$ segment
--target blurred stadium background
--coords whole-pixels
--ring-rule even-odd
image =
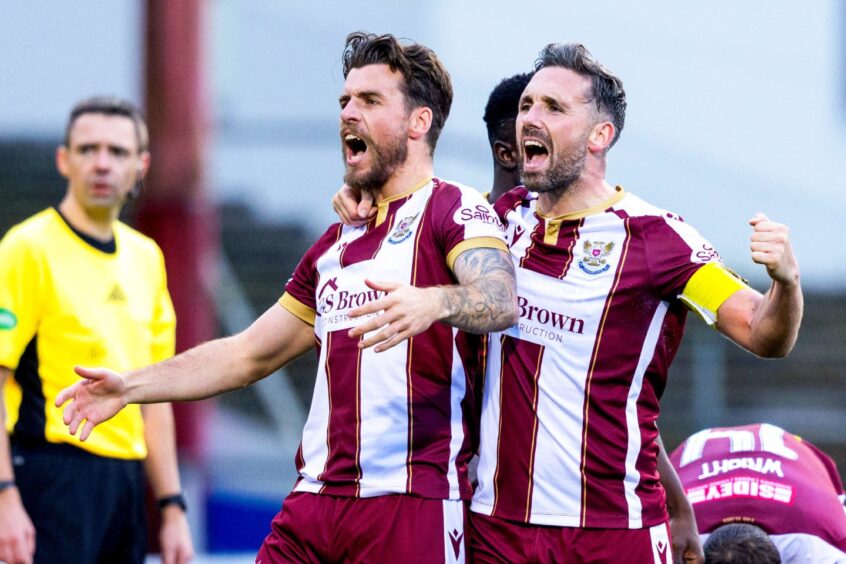
[[[545,43],[579,41],[624,79],[629,99],[628,120],[620,142],[611,152],[608,180],[680,214],[712,241],[728,263],[763,291],[767,281],[748,258],[748,218],[759,210],[788,225],[801,263],[807,313],[795,352],[784,361],[762,361],[740,351],[692,317],[664,397],[661,427],[669,450],[700,427],[768,421],[812,440],[835,457],[843,474],[846,469],[846,348],[846,254],[841,238],[846,206],[846,1],[791,3],[716,1],[692,4],[650,0],[634,4],[543,1],[526,5],[487,1],[404,3],[386,1],[294,3],[265,0],[35,0],[0,4],[0,233],[30,214],[58,202],[65,188],[53,165],[53,150],[60,141],[66,115],[75,100],[97,93],[117,94],[146,105],[152,131],[153,167],[141,197],[126,218],[157,238],[164,249],[180,324],[180,348],[240,329],[276,300],[303,251],[334,217],[328,204],[343,175],[337,133],[337,97],[343,84],[340,55],[346,33],[360,29],[412,38],[435,49],[452,73],[456,98],[436,156],[436,173],[486,190],[491,167],[481,115],[489,92],[503,77],[528,70]],[[294,479],[293,456],[311,392],[314,357],[308,356],[253,388],[192,406],[178,406],[181,453],[199,561],[250,561]]]

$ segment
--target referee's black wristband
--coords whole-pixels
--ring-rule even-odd
[[[184,511],[182,512],[187,512],[187,505],[184,497],[182,493],[177,494],[160,498],[157,501],[157,505],[160,511],[170,505],[176,505],[180,507]]]
[[[1,481],[0,482],[0,492],[13,487],[16,487],[16,482],[13,480],[3,480]]]

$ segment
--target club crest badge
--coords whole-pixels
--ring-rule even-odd
[[[613,250],[615,246],[614,241],[606,243],[599,241],[585,241],[583,244],[583,256],[578,263],[580,268],[585,272],[592,275],[600,274],[608,270],[611,266],[607,262],[607,258]]]
[[[400,220],[398,224],[388,239],[388,242],[392,244],[397,244],[402,242],[412,235],[412,226],[419,214],[419,212],[413,216],[407,217]]]

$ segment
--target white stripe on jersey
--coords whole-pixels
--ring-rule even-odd
[[[637,410],[637,401],[641,393],[645,372],[654,354],[668,307],[666,302],[662,302],[657,308],[649,327],[627,399],[626,412],[626,423],[628,431],[628,446],[625,465],[626,471],[624,482],[625,495],[629,506],[629,527],[634,529],[642,528],[642,503],[635,491],[640,481],[640,474],[636,467],[637,459],[642,447],[639,420]]]
[[[361,440],[360,461],[363,479],[361,490],[362,497],[390,492],[392,486],[407,483],[408,408],[406,402],[398,402],[395,398],[405,398],[408,392],[406,375],[402,373],[387,374],[381,368],[387,365],[402,366],[406,359],[408,343],[406,342],[376,355],[361,354],[361,375],[379,374],[379,378],[361,378],[361,413],[366,416],[366,424],[361,424]]]
[[[461,402],[467,391],[467,380],[462,378],[453,378],[451,385],[451,395],[450,402],[452,415],[451,420],[451,431],[449,465],[447,471],[447,478],[451,491],[457,491],[459,487],[459,481],[456,463],[457,458],[460,453],[465,437],[465,431],[463,425]],[[453,374],[463,374],[464,370],[459,352],[455,343],[455,336],[457,331],[453,330]]]

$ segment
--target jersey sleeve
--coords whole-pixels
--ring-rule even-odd
[[[431,212],[435,218],[440,218],[438,234],[446,254],[447,265],[452,271],[455,260],[461,253],[474,248],[493,248],[508,252],[505,240],[504,229],[496,213],[488,202],[477,192],[469,188],[462,188],[447,184],[434,200]]]
[[[316,290],[319,279],[319,273],[317,267],[317,261],[339,238],[342,228],[339,223],[330,227],[325,234],[307,250],[295,269],[291,277],[286,284],[284,292],[278,303],[284,308],[303,321],[313,326],[315,322],[316,312]]]
[[[164,258],[160,249],[156,248],[157,254],[157,267],[161,273],[152,323],[152,362],[158,362],[172,356],[175,352],[175,332],[176,320],[174,308],[167,287],[167,281]]]
[[[710,326],[717,322],[717,312],[720,306],[732,295],[739,290],[748,287],[736,274],[728,269],[721,263],[710,263],[704,265],[691,276],[678,298],[690,309],[700,315]]]
[[[40,252],[29,244],[27,240],[13,231],[0,241],[0,364],[15,371],[23,351],[34,336],[41,318],[44,299],[45,275]]]
[[[647,251],[646,255],[651,278],[661,298],[668,300],[679,300],[699,315],[709,324],[715,323],[720,305],[738,290],[748,287],[743,281],[725,267],[719,254],[710,242],[699,234],[694,228],[675,217],[660,217],[653,219],[644,229]]]

